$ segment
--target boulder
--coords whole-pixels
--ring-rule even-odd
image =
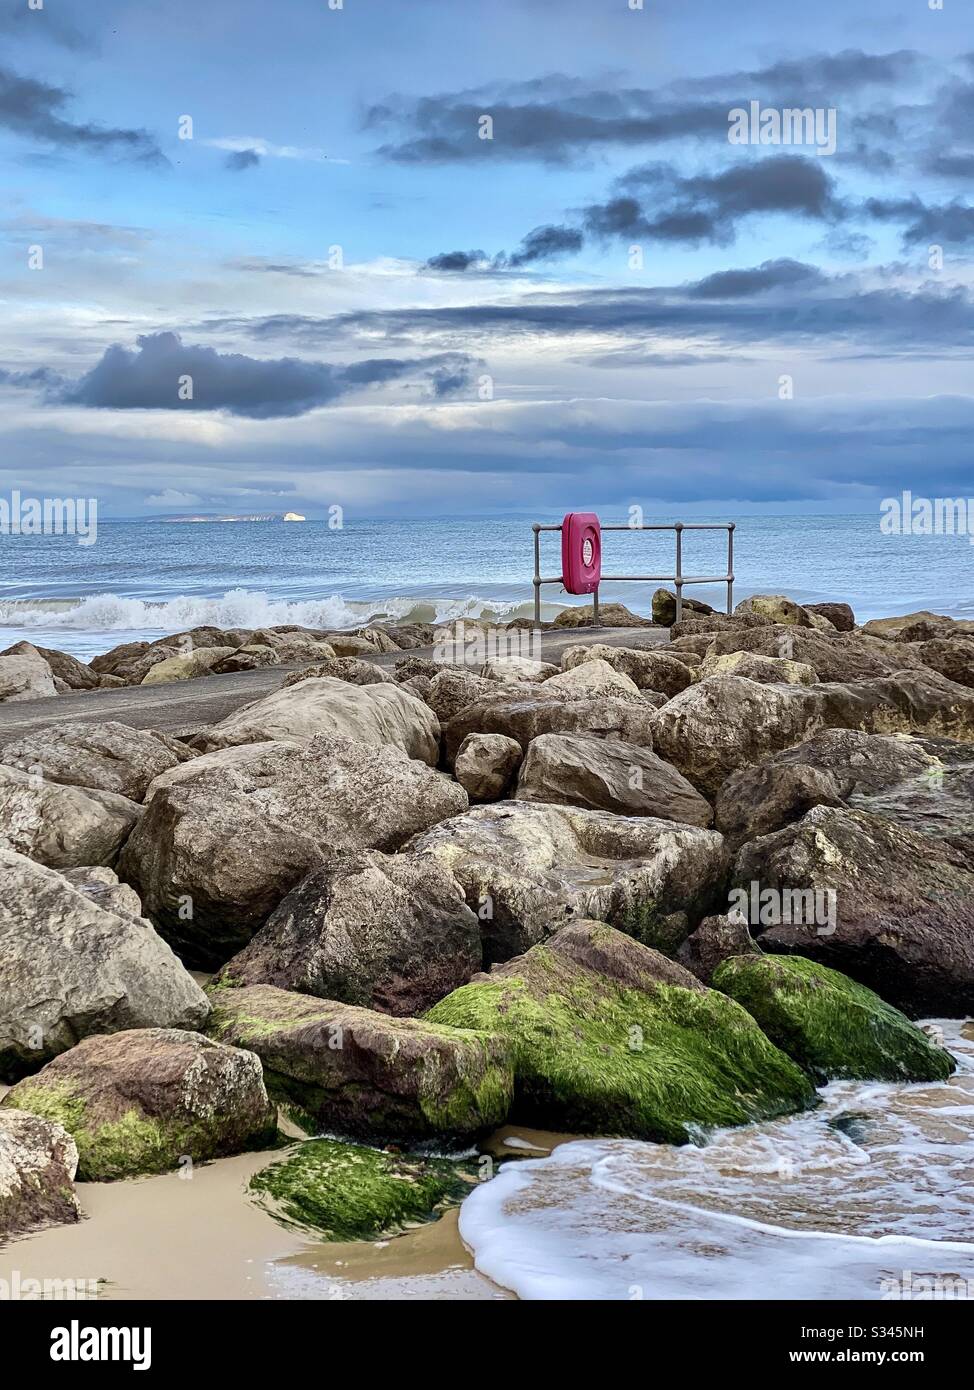
[[[781,957],[753,954],[734,956],[720,965],[714,974],[714,987],[738,1001],[754,1018],[766,1035],[821,1084],[839,1078],[904,1082],[944,1082],[955,1069],[954,1059],[898,1010],[883,1001],[876,993],[837,971],[800,956]]]
[[[141,684],[146,685],[164,684],[193,679],[209,675],[223,660],[236,654],[237,649],[230,646],[197,649],[184,655],[170,657],[151,666],[143,678]]]
[[[273,740],[294,740],[305,742],[318,735],[351,740],[370,746],[401,750],[406,756],[435,766],[439,757],[439,723],[428,706],[394,684],[359,686],[331,678],[307,678],[237,710],[202,734],[196,745],[205,752],[237,744]]]
[[[974,1011],[974,875],[969,856],[946,843],[918,834],[879,816],[842,807],[817,806],[799,822],[743,845],[734,864],[733,883],[749,895],[754,884],[779,894],[781,909],[769,925],[751,918],[750,927],[762,950],[802,955],[846,973],[910,1016],[963,1016]],[[807,910],[795,911],[796,897],[831,892],[834,923],[809,922]]]
[[[969,687],[974,687],[974,640],[953,637],[918,642],[913,645],[912,650],[926,666],[954,682]]]
[[[236,986],[266,984],[403,1017],[420,1013],[482,968],[479,921],[466,905],[459,883],[435,861],[403,854],[392,856],[369,850],[362,854],[335,855],[310,873],[288,894],[245,948],[224,966],[219,981]]]
[[[460,786],[395,748],[379,748],[348,739],[320,735],[303,746],[275,741],[259,744],[244,758],[236,748],[210,757],[150,795],[147,812],[124,849],[119,874],[139,890],[148,912],[169,940],[178,943],[185,958],[205,968],[217,968],[246,943],[269,914],[309,871],[335,850],[396,849],[412,835],[467,808],[467,795]]]
[[[753,614],[776,624],[806,628],[833,629],[831,622],[783,595],[754,595],[738,603],[735,609],[735,615]]]
[[[808,685],[816,683],[819,678],[813,667],[804,663],[747,652],[736,651],[731,653],[706,657],[701,664],[698,676],[702,679],[712,676],[735,675],[766,684],[793,684]]]
[[[668,627],[676,622],[676,594],[662,588],[656,590],[652,597],[652,612],[653,622],[658,625]],[[714,609],[704,602],[683,596],[682,605],[683,612],[706,616],[714,613]]]
[[[351,635],[346,633],[329,633],[327,639],[336,657],[368,657],[377,655],[382,649],[374,642],[365,638]]]
[[[616,670],[606,661],[595,659],[566,670],[544,682],[544,696],[570,699],[580,696],[638,696],[640,690],[629,677]]]
[[[599,624],[604,627],[647,627],[655,625],[652,621],[633,612],[620,603],[601,603],[599,609]],[[588,605],[567,607],[558,613],[551,627],[557,629],[593,626],[594,620],[594,606]]]
[[[137,803],[116,794],[53,783],[15,768],[0,764],[0,845],[55,869],[112,863],[142,813],[142,809]]]
[[[862,634],[895,641],[899,634],[905,629],[920,623],[930,623],[940,626],[949,620],[928,610],[921,610],[909,614],[870,620],[862,626]]]
[[[135,729],[117,722],[70,722],[47,727],[4,746],[0,757],[5,765],[41,776],[49,781],[112,793],[141,803],[150,783],[162,773],[196,756],[188,746],[162,733]]]
[[[35,656],[25,655],[0,656],[0,702],[22,702],[55,696],[57,692],[51,669],[39,654]]]
[[[760,954],[744,920],[738,916],[716,915],[705,919],[681,945],[675,955],[675,960],[705,984],[710,986],[715,971],[722,962],[735,956]]]
[[[826,602],[822,603],[804,605],[807,612],[818,615],[826,619],[837,630],[843,632],[852,632],[856,626],[855,614],[852,608],[846,603]]]
[[[214,668],[214,674],[229,674],[280,665],[281,659],[276,648],[263,644],[248,644],[235,650],[231,655],[223,657]]]
[[[0,1114],[11,1106],[64,1126],[77,1145],[79,1179],[97,1182],[186,1168],[187,1161],[197,1163],[270,1144],[276,1133],[276,1112],[268,1098],[258,1057],[254,1053],[218,1043],[195,1032],[171,1028],[147,1028],[88,1037],[47,1064],[40,1072],[17,1083],[0,1104]]]
[[[509,688],[503,684],[467,669],[439,665],[431,681],[426,702],[435,713],[441,725],[445,725],[469,705],[482,701],[498,700],[510,696]],[[414,666],[416,658],[409,665]]]
[[[377,625],[371,625],[357,630],[354,635],[363,640],[370,642],[378,653],[388,653],[400,650],[399,644],[395,639],[394,631]]]
[[[0,652],[0,657],[20,654],[39,658],[46,662],[54,678],[63,681],[71,690],[81,690],[98,688],[99,682],[98,675],[87,665],[69,654],[57,650],[22,642],[14,645]]]
[[[75,1193],[74,1180],[78,1163],[77,1149],[72,1138],[63,1127],[9,1106],[0,1110],[0,1245],[11,1236],[23,1235],[44,1226],[78,1222],[82,1216]]]
[[[563,671],[570,671],[580,666],[599,661],[605,663],[617,672],[627,677],[638,689],[656,691],[670,697],[687,687],[691,679],[686,663],[667,651],[655,649],[639,649],[596,644],[588,647],[583,646],[569,647],[561,657]]]
[[[514,1081],[506,1043],[486,1032],[438,1026],[411,1018],[401,1018],[263,985],[217,991],[211,1032],[222,1041],[258,1052],[272,1093],[285,1104],[294,1120],[314,1132],[335,1131],[383,1142],[467,1138],[494,1128],[506,1120]]]
[[[436,1217],[446,1205],[455,1205],[469,1195],[479,1175],[473,1164],[441,1158],[391,1152],[329,1139],[315,1139],[299,1144],[284,1158],[252,1177],[249,1186],[258,1203],[287,1228],[304,1230],[319,1240],[348,1242],[394,1236]]]
[[[150,644],[144,640],[121,644],[92,658],[89,664],[92,670],[98,675],[107,674],[121,675],[121,671],[116,669],[126,667],[133,661],[143,656],[149,649]]]
[[[742,651],[801,663],[813,667],[821,681],[849,681],[882,677],[904,669],[922,669],[923,663],[907,649],[865,637],[858,633],[826,633],[794,627],[768,624],[758,628],[725,630],[715,633],[705,655],[716,656]]]
[[[74,888],[101,908],[117,915],[141,919],[143,915],[141,901],[136,893],[129,885],[122,883],[111,868],[104,866],[85,866],[61,870],[62,875]]]
[[[0,849],[4,891],[0,898],[0,1081],[11,1080],[36,1069],[89,1034],[153,1027],[199,1027],[208,1017],[209,1006],[202,991],[148,922],[104,909],[57,873],[18,854]]]
[[[576,733],[608,738],[614,737],[652,749],[652,728],[656,711],[649,691],[637,697],[594,695],[565,700],[545,696],[543,684],[536,694],[494,697],[465,706],[447,723],[444,740],[447,763],[452,766],[463,741],[471,733],[498,733],[513,739],[525,750],[534,737],[549,733]]]
[[[487,679],[504,683],[540,683],[558,674],[559,667],[552,663],[521,656],[512,655],[501,657],[497,657],[484,663],[479,674]]]
[[[515,800],[554,803],[614,812],[626,816],[650,816],[704,827],[713,824],[713,808],[674,767],[645,748],[624,742],[577,735],[541,734],[530,743],[519,776]]]
[[[596,810],[512,801],[475,808],[411,840],[409,850],[432,857],[449,869],[463,886],[467,902],[480,918],[487,962],[504,961],[536,944],[573,917],[599,918],[660,949],[675,949],[711,906],[723,885],[726,863],[722,838],[712,831],[652,818],[623,817]]]
[[[517,741],[502,734],[468,734],[457,752],[454,770],[455,778],[467,792],[471,800],[477,802],[495,801],[503,798],[511,784],[523,757],[521,746]]]
[[[432,680],[445,669],[444,663],[432,658],[412,656],[396,660],[394,669],[396,682],[405,682],[417,677],[421,677]],[[451,669],[459,669],[455,666]]]
[[[438,1025],[482,1029],[507,1041],[513,1056],[515,1085],[511,1119],[515,1123],[567,1133],[621,1135],[667,1143],[686,1143],[702,1128],[742,1124],[802,1109],[814,1103],[814,1091],[798,1067],[770,1042],[746,1011],[722,994],[707,989],[681,966],[599,921],[580,921],[565,926],[546,942],[469,983],[436,1005],[426,1017]]]
[[[293,639],[280,641],[274,648],[279,662],[290,664],[305,663],[323,664],[338,659],[335,649],[329,642],[316,640],[296,635]]]
[[[352,657],[337,657],[299,672],[295,672],[288,676],[283,683],[286,688],[308,678],[329,677],[357,685],[371,685],[395,682],[393,676],[375,663]]]

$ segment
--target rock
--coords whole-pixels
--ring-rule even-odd
[[[556,696],[569,699],[579,696],[638,696],[638,687],[629,677],[616,670],[606,661],[595,659],[578,665],[544,681],[544,695],[549,698]]]
[[[633,612],[620,603],[601,603],[599,610],[599,622],[602,627],[646,627],[655,625],[652,621]],[[594,611],[592,605],[566,607],[555,617],[552,627],[557,629],[593,626],[594,620]]]
[[[334,648],[330,643],[297,636],[290,640],[279,642],[275,649],[279,662],[289,664],[303,663],[321,665],[338,659]]]
[[[66,1128],[77,1145],[79,1179],[97,1182],[179,1169],[189,1160],[195,1164],[271,1143],[276,1133],[276,1112],[268,1098],[258,1057],[252,1052],[222,1045],[194,1032],[171,1028],[148,1028],[89,1037],[50,1061],[40,1072],[17,1083],[0,1104],[0,1114],[11,1105]]]
[[[731,615],[715,613],[709,616],[693,615],[671,625],[670,630],[671,644],[687,636],[699,636],[709,633],[712,639],[719,633],[724,634],[739,633],[759,628],[767,628],[776,626],[770,618],[750,612],[739,612]]]
[[[656,589],[652,597],[652,615],[654,624],[669,627],[676,621],[676,595],[665,589]],[[683,597],[682,606],[684,612],[694,613],[706,616],[714,613],[714,608],[701,601]]]
[[[163,733],[133,729],[121,723],[70,722],[47,727],[4,746],[0,758],[5,764],[59,783],[112,793],[140,802],[151,782],[164,772],[195,756],[192,749]]]
[[[448,765],[452,765],[466,737],[471,733],[502,734],[516,741],[525,751],[533,738],[549,733],[576,733],[608,738],[616,737],[643,747],[652,748],[652,728],[656,712],[648,692],[636,698],[598,695],[562,700],[543,695],[544,685],[537,694],[495,697],[465,706],[446,725],[444,742]]]
[[[735,615],[750,614],[767,619],[772,623],[805,628],[816,628],[833,631],[833,626],[829,620],[816,614],[784,595],[754,595],[738,603],[735,609]]]
[[[277,650],[269,645],[259,644],[248,644],[237,649],[230,655],[222,658],[214,669],[214,674],[229,674],[280,665],[281,659]]]
[[[468,903],[480,919],[487,963],[502,961],[525,951],[574,917],[599,918],[660,949],[675,949],[711,906],[723,884],[726,862],[722,838],[712,831],[652,818],[622,817],[599,811],[510,800],[476,808],[416,837],[407,848],[432,857],[449,869],[463,886]]]
[[[56,872],[17,854],[0,849],[4,891],[0,898],[0,1081],[17,1079],[92,1033],[149,1027],[199,1027],[208,1017],[209,1005],[201,990],[148,922],[104,910]]]
[[[870,620],[862,628],[862,634],[894,641],[902,630],[922,622],[940,626],[948,620],[927,610],[921,610],[910,614]]]
[[[296,1227],[327,1241],[348,1242],[394,1236],[436,1216],[447,1205],[454,1205],[468,1196],[478,1176],[472,1164],[464,1165],[442,1158],[403,1154],[324,1139],[313,1139],[300,1144],[287,1157],[254,1176],[249,1184],[259,1203],[288,1228]]]
[[[374,663],[352,657],[342,657],[329,660],[300,672],[294,672],[283,681],[286,688],[308,678],[329,677],[357,685],[370,685],[388,683],[395,683],[392,675]]]
[[[398,1018],[352,1006],[262,985],[217,991],[211,1031],[221,1040],[257,1051],[273,1094],[298,1111],[291,1117],[318,1133],[323,1129],[377,1140],[415,1142],[437,1137],[453,1139],[485,1132],[504,1122],[510,1105],[513,1081],[507,1045],[489,1033],[436,1026],[416,1019]]]
[[[732,773],[723,783],[715,803],[716,825],[734,844],[771,832],[799,819],[814,805],[841,805],[856,791],[875,793],[928,773],[941,764],[916,741],[904,736],[871,735],[847,729],[829,729],[754,766]],[[974,763],[974,749],[968,747],[968,755]]]
[[[446,725],[462,710],[473,703],[509,698],[510,688],[501,683],[467,670],[440,666],[431,681],[426,701],[434,712],[441,725]]]
[[[465,904],[461,888],[454,878],[433,860],[370,851],[356,855],[336,855],[311,872],[285,898],[246,947],[224,966],[219,981],[236,986],[266,984],[403,1017],[420,1013],[482,968],[479,921]]]
[[[843,971],[910,1016],[963,1016],[974,1011],[974,876],[968,855],[945,843],[908,830],[880,816],[844,808],[818,806],[809,811],[800,822],[743,845],[734,865],[733,883],[746,893],[754,883],[788,897],[791,904],[803,893],[832,894],[832,922],[784,921],[765,925],[751,918],[750,927],[762,950],[798,954]],[[791,917],[810,914],[790,910]]]
[[[148,651],[150,643],[144,641],[138,641],[121,644],[104,653],[96,655],[90,662],[91,669],[97,674],[116,674],[116,667],[126,665],[134,659],[142,656]]]
[[[78,1163],[78,1153],[73,1140],[63,1127],[13,1107],[0,1108],[0,1245],[9,1237],[26,1234],[44,1226],[77,1222],[82,1216],[75,1193],[74,1180]]]
[[[690,685],[690,676],[685,663],[667,651],[614,647],[603,644],[588,646],[569,647],[562,655],[562,667],[566,672],[592,662],[601,661],[629,679],[640,690],[658,691],[670,697]]]
[[[127,682],[120,677],[108,674],[103,674],[98,677],[98,689],[114,689],[126,686]]]
[[[286,894],[330,853],[337,850],[396,849],[410,836],[467,808],[467,795],[456,783],[396,750],[322,735],[303,745],[273,742],[257,744],[244,757],[237,747],[201,760],[150,793],[147,812],[125,847],[118,871],[140,891],[147,911],[169,940],[178,943],[185,958],[205,968],[217,968],[244,945]]]
[[[121,883],[114,871],[107,866],[85,866],[61,870],[62,875],[74,888],[101,908],[116,915],[139,919],[143,916],[142,905],[137,893],[127,884]]]
[[[400,682],[403,689],[428,703],[432,683],[430,678],[418,675]]]
[[[974,641],[954,637],[925,641],[915,644],[913,651],[926,666],[954,682],[969,687],[974,687]]]
[[[558,674],[559,667],[555,664],[525,657],[513,656],[498,657],[486,662],[480,670],[480,675],[489,680],[504,683],[540,683]]]
[[[974,740],[974,699],[966,689],[933,674],[904,671],[885,678],[846,683],[823,682],[810,686],[763,685],[737,676],[716,676],[700,681],[666,703],[652,718],[652,736],[655,749],[709,797],[715,795],[730,772],[755,763],[810,736],[822,728],[852,728],[868,733],[929,733],[968,742]]]
[[[822,681],[849,681],[882,677],[906,668],[921,668],[923,663],[908,651],[874,639],[863,639],[859,633],[847,634],[834,633],[830,636],[822,632],[781,625],[768,625],[752,629],[728,629],[715,633],[705,655],[716,656],[737,652],[745,652],[798,662],[811,666]]]
[[[824,617],[837,631],[852,632],[856,625],[854,610],[846,603],[827,602],[823,603],[805,605],[806,611]]]
[[[305,742],[318,735],[351,740],[367,745],[400,750],[408,757],[435,766],[439,757],[439,723],[429,707],[394,684],[359,686],[331,678],[312,678],[278,691],[236,711],[204,733],[196,744],[205,752],[237,744],[270,740],[293,740]]]
[[[144,685],[164,684],[193,679],[209,675],[226,658],[236,656],[237,648],[228,646],[199,649],[184,655],[170,657],[151,666],[140,683]]]
[[[372,625],[358,629],[354,635],[361,639],[370,642],[377,652],[384,653],[397,652],[400,648],[392,632],[385,628],[375,625]]]
[[[456,779],[473,801],[487,802],[502,799],[509,788],[523,756],[520,744],[516,740],[500,734],[468,734],[457,752],[454,771]]]
[[[57,692],[50,667],[39,655],[35,656],[16,655],[0,657],[0,702],[20,702],[56,696]]]
[[[418,676],[432,680],[446,668],[442,662],[430,658],[413,656],[400,659],[395,664],[395,679],[399,682],[406,682]]]
[[[97,688],[99,684],[99,677],[89,666],[68,654],[57,650],[44,647],[36,647],[31,643],[20,642],[0,653],[0,657],[21,654],[35,657],[45,661],[55,679],[61,679],[71,690],[80,690]]]
[[[797,1066],[771,1044],[747,1013],[724,995],[706,989],[684,968],[599,921],[576,921],[526,953],[456,991],[433,1008],[426,1017],[438,1025],[481,1028],[506,1040],[513,1053],[515,1084],[511,1121],[564,1133],[618,1135],[671,1143],[687,1143],[699,1128],[742,1124],[805,1108],[814,1101],[814,1091]]]
[[[754,954],[727,959],[715,972],[714,986],[747,1008],[767,1036],[821,1084],[837,1078],[907,1082],[945,1081],[956,1067],[952,1057],[896,1009],[885,1003],[878,995],[839,972],[800,956],[782,957]]]
[[[717,966],[729,958],[760,953],[744,921],[737,917],[723,915],[707,917],[680,946],[674,959],[706,985],[710,985]]]
[[[381,649],[376,643],[360,637],[339,633],[329,633],[327,639],[336,657],[367,657],[379,654]]]
[[[813,667],[804,663],[746,652],[737,651],[729,654],[707,657],[700,666],[700,678],[724,675],[736,675],[762,683],[775,683],[808,685],[816,683],[819,678]]]
[[[112,863],[142,813],[142,808],[134,802],[115,794],[52,783],[17,769],[0,764],[0,846],[55,869]]]
[[[946,842],[967,854],[974,864],[974,747],[939,739],[917,739],[911,741],[916,749],[929,759],[927,766],[914,766],[905,772],[902,780],[896,781],[891,777],[884,783],[858,782],[845,798],[850,807],[879,815],[907,828]]]
[[[518,801],[557,803],[613,812],[624,816],[650,816],[700,826],[710,826],[714,820],[711,806],[674,767],[645,748],[623,742],[576,735],[541,735],[530,742],[519,777],[516,795]]]

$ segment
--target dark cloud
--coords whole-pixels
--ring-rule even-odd
[[[764,262],[758,267],[717,272],[689,286],[686,291],[689,297],[705,299],[736,299],[764,293],[775,289],[801,284],[821,283],[825,278],[817,267],[787,258]]]
[[[243,171],[260,165],[260,155],[254,148],[230,152],[225,158],[225,167],[233,171]]]
[[[424,268],[428,270],[453,273],[466,271],[470,269],[486,265],[488,261],[486,254],[481,250],[462,251],[456,250],[435,255],[426,262]]]
[[[536,228],[524,237],[519,247],[509,258],[509,264],[515,268],[569,254],[574,254],[581,250],[584,242],[583,234],[578,230],[567,226],[545,225]]]
[[[432,396],[443,396],[467,384],[475,359],[463,354],[440,354],[419,360],[371,359],[344,366],[289,357],[267,360],[185,344],[177,333],[163,332],[138,337],[136,352],[117,344],[107,349],[98,364],[77,382],[64,386],[56,395],[64,403],[111,409],[167,409],[224,410],[237,415],[261,418],[299,415],[358,389],[406,379],[418,380]],[[186,379],[191,383],[192,399],[180,399],[180,387],[186,395]]]
[[[904,223],[903,240],[906,246],[939,243],[955,245],[974,245],[974,206],[956,201],[948,204],[928,205],[915,195],[898,199],[867,199],[863,205],[865,213],[879,222]]]
[[[105,127],[88,123],[74,123],[60,114],[72,96],[68,91],[33,78],[20,76],[5,67],[0,67],[0,126],[20,135],[64,148],[87,150],[93,153],[118,155],[149,164],[164,164],[168,162],[153,137],[146,130]]]
[[[17,388],[32,389],[42,388],[47,391],[55,391],[59,389],[65,384],[66,380],[61,374],[47,367],[42,367],[24,371],[12,371],[0,368],[0,385],[6,385]]]

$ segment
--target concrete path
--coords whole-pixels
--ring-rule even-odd
[[[121,722],[132,727],[192,735],[202,727],[215,724],[241,707],[277,690],[290,672],[306,668],[307,662],[232,674],[208,676],[185,682],[73,693],[45,699],[0,704],[0,746],[61,721]],[[541,634],[541,659],[559,664],[562,652],[570,646],[603,643],[618,646],[647,647],[669,642],[669,630],[662,628],[581,628],[552,630]],[[411,656],[432,656],[433,648],[424,647],[367,658],[390,670],[400,658]]]

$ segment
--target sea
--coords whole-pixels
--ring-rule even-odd
[[[551,525],[560,516],[511,516],[349,520],[338,530],[325,521],[279,522],[99,520],[95,544],[80,546],[74,536],[0,534],[0,643],[5,646],[24,638],[86,658],[127,640],[151,639],[198,625],[249,627],[295,624],[316,628],[348,629],[373,620],[437,622],[469,616],[501,621],[533,614],[533,520]],[[882,535],[877,513],[842,516],[681,516],[675,513],[646,516],[647,523],[736,521],[734,602],[754,593],[785,593],[801,602],[850,602],[860,620],[925,608],[959,617],[974,617],[974,548],[966,536]],[[628,530],[604,535],[603,570],[616,575],[668,575],[674,572],[674,533]],[[700,576],[726,574],[726,532],[691,531],[683,535],[683,573]],[[599,596],[648,615],[656,582],[605,583]],[[587,602],[552,584],[543,588],[543,617],[552,618],[567,604]],[[543,532],[541,569],[545,577],[560,574],[559,536]],[[726,584],[690,586],[684,592],[724,609]],[[627,515],[602,513],[603,524],[626,524]]]

